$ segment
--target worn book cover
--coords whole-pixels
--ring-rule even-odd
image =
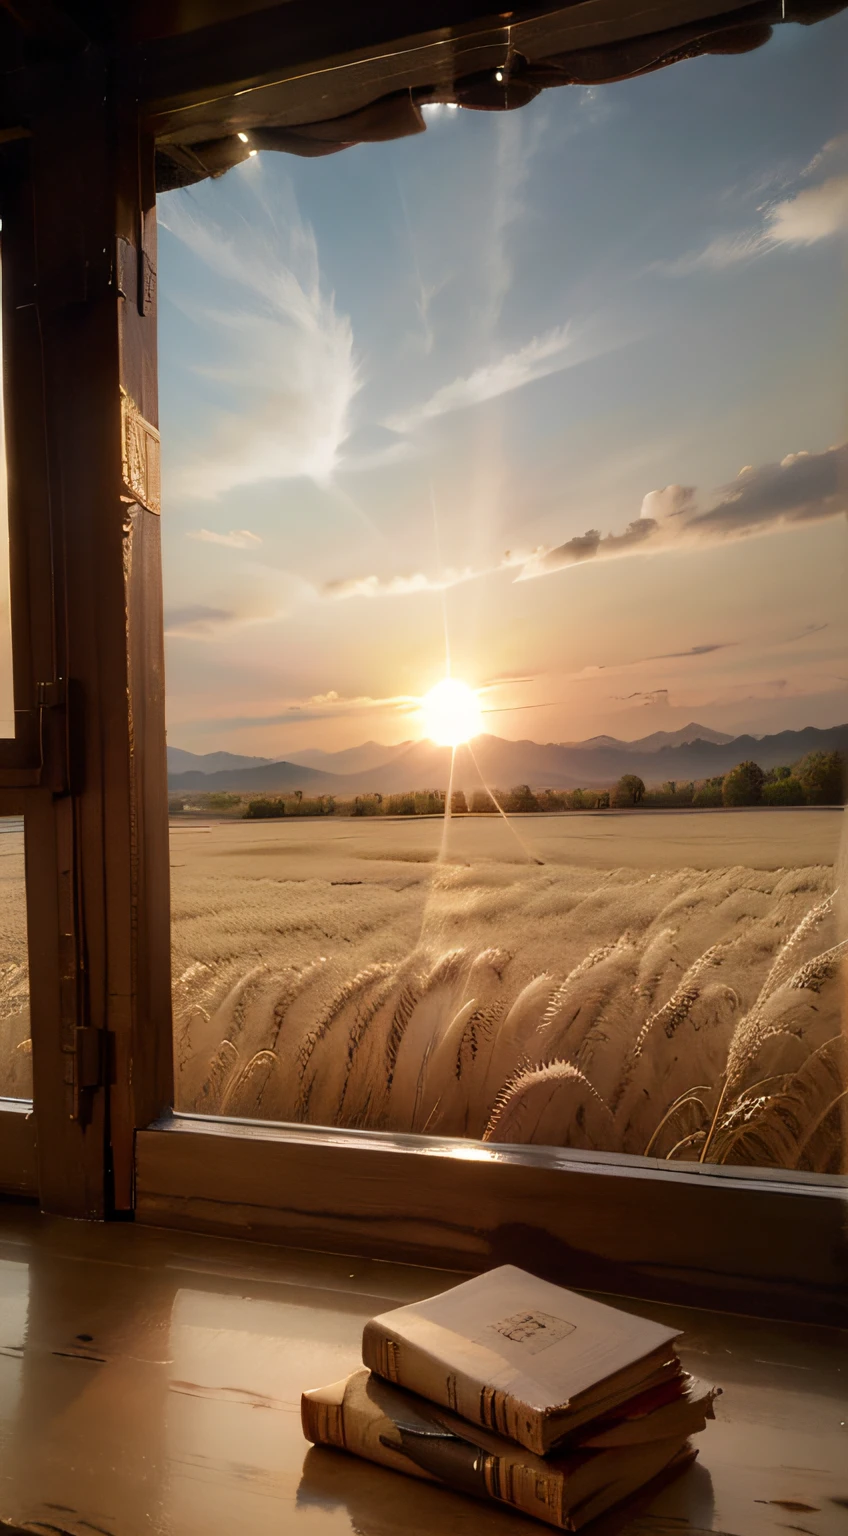
[[[408,1475],[440,1483],[458,1492],[504,1504],[564,1531],[576,1531],[630,1495],[688,1453],[688,1435],[701,1429],[712,1412],[712,1395],[705,1387],[687,1397],[688,1410],[674,1425],[658,1424],[659,1438],[596,1449],[581,1447],[545,1459],[406,1392],[362,1369],[333,1386],[302,1394],[302,1420],[305,1437],[314,1443],[334,1446]]]
[[[677,1381],[681,1369],[673,1347],[679,1332],[589,1299],[510,1266],[499,1267],[434,1297],[384,1313],[366,1324],[363,1336],[363,1363],[377,1374],[541,1455],[584,1422],[600,1417],[643,1391]]]

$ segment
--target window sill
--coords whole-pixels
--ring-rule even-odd
[[[846,1226],[848,1180],[751,1169],[669,1164],[653,1160],[529,1147],[498,1147],[460,1141],[173,1115],[138,1133],[136,1158],[138,1222],[468,1271],[514,1261],[572,1286],[774,1317],[845,1325],[848,1321]]]

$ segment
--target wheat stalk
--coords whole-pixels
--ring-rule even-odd
[[[603,1144],[611,1148],[615,1130],[613,1117],[608,1107],[585,1077],[570,1063],[555,1061],[539,1066],[525,1066],[505,1085],[494,1102],[482,1139],[486,1141],[516,1142],[566,1146],[591,1149]]]
[[[671,1140],[667,1158],[700,1156],[701,1160],[766,1161],[773,1165],[834,1167],[845,1088],[833,1035],[836,1029],[834,983],[848,940],[810,955],[808,947],[833,909],[830,897],[797,920],[740,1023],[735,989],[711,977],[732,959],[751,966],[771,946],[775,922],[784,925],[795,888],[766,910],[759,887],[734,875],[681,890],[636,939],[623,920],[620,938],[591,948],[562,976],[530,973],[506,949],[460,946],[439,952],[423,946],[399,962],[379,960],[342,979],[316,1011],[314,983],[329,968],[323,959],[274,973],[266,963],[255,966],[212,1008],[222,969],[198,961],[182,970],[175,988],[180,1063],[199,1032],[216,1038],[190,1106],[219,1112],[512,1140],[655,1154]],[[679,931],[663,919],[727,900],[738,930],[686,964]],[[670,997],[653,1007],[663,977],[677,971]],[[428,944],[461,920],[459,905],[449,924],[433,924]],[[607,880],[611,903],[630,887]],[[701,1122],[684,1135],[688,1116]]]

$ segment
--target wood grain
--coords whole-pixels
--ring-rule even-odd
[[[126,391],[148,423],[157,425],[155,200],[152,141],[140,136],[135,103],[96,48],[82,60],[56,69],[55,88],[29,119],[30,138],[3,159],[4,241],[4,301],[13,305],[6,383],[12,401],[10,487],[17,553],[13,570],[13,610],[25,615],[22,689],[60,702],[36,714],[47,773],[43,788],[25,793],[34,1091],[41,1129],[38,1151],[44,1208],[91,1217],[133,1206],[133,1133],[172,1102],[169,905],[161,571],[158,515],[128,498],[122,475],[121,392]],[[75,1063],[80,1030],[97,1032],[102,1081],[83,1085]],[[10,788],[9,770],[0,763],[0,787]]]
[[[649,34],[739,9],[733,0],[653,0],[649,5],[628,0],[583,0],[579,3],[527,7],[500,13],[473,3],[405,4],[402,15],[390,4],[318,9],[307,0],[289,0],[284,6],[261,11],[248,26],[230,20],[199,35],[163,38],[144,50],[139,86],[146,121],[161,142],[193,143],[264,123],[287,126],[334,117],[355,110],[392,91],[451,83],[502,64],[507,42],[530,61],[568,50],[589,48]]]
[[[27,1208],[0,1209],[0,1529],[107,1536],[233,1536],[342,1536],[531,1536],[548,1528],[512,1514],[331,1451],[311,1450],[302,1437],[298,1408],[301,1390],[343,1377],[358,1364],[362,1329],[369,1316],[442,1290],[461,1277],[443,1271],[179,1234],[123,1223],[102,1226],[42,1218]],[[625,1306],[683,1331],[680,1349],[684,1365],[723,1388],[714,1420],[697,1439],[699,1460],[685,1475],[652,1496],[647,1508],[586,1532],[586,1536],[780,1536],[799,1529],[809,1536],[844,1536],[848,1474],[844,1454],[844,1369],[848,1336],[835,1330],[766,1322],[672,1306],[627,1302]]]
[[[773,1316],[845,1323],[848,1319],[845,1180],[749,1176],[747,1170],[674,1169],[644,1160],[512,1148],[494,1149],[469,1143],[266,1126],[179,1116],[139,1133],[137,1140],[137,1220],[154,1224],[470,1270],[506,1262],[525,1263],[557,1281],[602,1290]]]

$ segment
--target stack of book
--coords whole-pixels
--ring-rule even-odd
[[[363,1330],[363,1367],[339,1383],[302,1394],[302,1422],[306,1438],[463,1493],[505,1504],[563,1530],[576,1531],[660,1476],[684,1468],[693,1458],[689,1437],[704,1428],[717,1392],[684,1372],[675,1350],[676,1331],[596,1302],[508,1265],[481,1275],[431,1299],[396,1309],[371,1320]]]

